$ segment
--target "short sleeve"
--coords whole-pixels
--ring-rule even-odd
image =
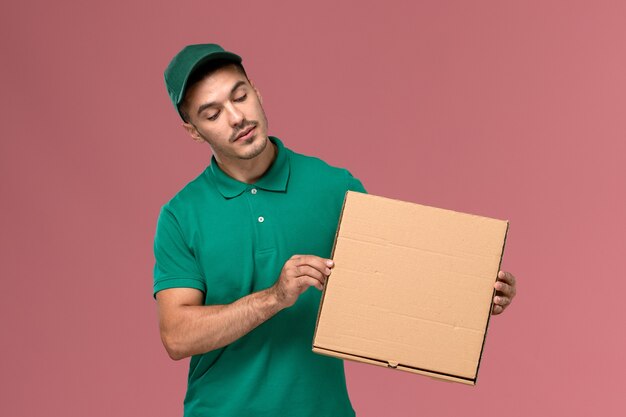
[[[364,193],[367,193],[366,189],[365,189],[360,180],[356,178],[348,171],[346,171],[348,177],[347,190],[352,191]]]
[[[194,288],[206,293],[206,285],[193,253],[185,239],[179,223],[174,215],[167,207],[163,205],[159,215],[154,242],[154,250],[155,262],[153,276],[154,280],[153,295],[164,289],[173,288]]]

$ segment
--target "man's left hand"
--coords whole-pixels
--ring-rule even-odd
[[[493,300],[492,314],[495,315],[500,314],[509,306],[516,294],[516,280],[512,273],[503,271],[499,271],[495,285],[496,293]]]

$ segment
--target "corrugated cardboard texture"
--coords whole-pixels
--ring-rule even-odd
[[[347,192],[333,253],[335,266],[323,294],[313,346],[315,352],[399,369],[474,385],[490,314],[493,288],[500,265],[508,225],[505,221],[440,209],[361,193]]]

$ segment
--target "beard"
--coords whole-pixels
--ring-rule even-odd
[[[261,154],[265,149],[269,141],[266,133],[264,137],[259,136],[258,130],[253,136],[245,141],[248,146],[246,148],[246,152],[242,154],[233,155],[236,159],[249,160],[254,158]],[[248,127],[253,126],[256,128],[259,126],[259,122],[255,120],[246,121],[234,131],[229,140],[229,143],[233,143],[241,132],[246,130]],[[261,106],[261,117],[267,133],[268,124],[266,116],[263,108]]]
[[[248,139],[248,141],[253,142],[258,142],[250,145],[246,150],[245,154],[238,154],[237,157],[244,160],[249,160],[254,158],[261,154],[265,149],[267,145],[268,139],[267,137],[258,137],[256,133],[252,138]]]
[[[240,125],[235,128],[225,144],[211,138],[203,135],[199,132],[204,141],[208,143],[212,149],[213,153],[232,160],[250,160],[260,155],[266,148],[269,141],[267,134],[268,126],[267,118],[263,109],[261,106],[260,113],[261,124],[258,120],[244,120]],[[252,137],[246,140],[239,139],[240,143],[236,144],[240,146],[233,147],[232,145],[240,134],[251,126],[255,127],[257,130]],[[265,126],[265,132],[258,132],[258,126]],[[239,147],[239,151],[235,150]]]
[[[230,146],[241,132],[251,126],[258,127],[258,122],[249,122],[235,132],[231,137],[226,144],[221,143],[208,137],[202,136],[205,142],[209,144],[213,152],[213,153],[232,160],[250,160],[260,155],[266,148],[269,140],[266,134],[264,135],[260,132],[254,132],[253,136],[246,140],[240,139],[237,147],[239,151]]]

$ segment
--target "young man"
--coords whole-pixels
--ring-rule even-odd
[[[183,126],[194,140],[208,143],[213,153],[210,165],[161,208],[155,239],[154,293],[157,301],[161,336],[168,354],[175,360],[191,356],[184,416],[291,416],[340,417],[355,416],[347,394],[342,360],[311,353],[311,343],[322,289],[334,265],[329,258],[344,197],[346,190],[366,192],[361,183],[346,170],[330,166],[321,160],[292,152],[276,137],[268,136],[268,125],[258,90],[248,78],[238,56],[212,44],[187,46],[174,57],[165,72],[165,81],[171,100],[183,120]],[[500,271],[493,314],[501,313],[516,293],[513,275]]]

